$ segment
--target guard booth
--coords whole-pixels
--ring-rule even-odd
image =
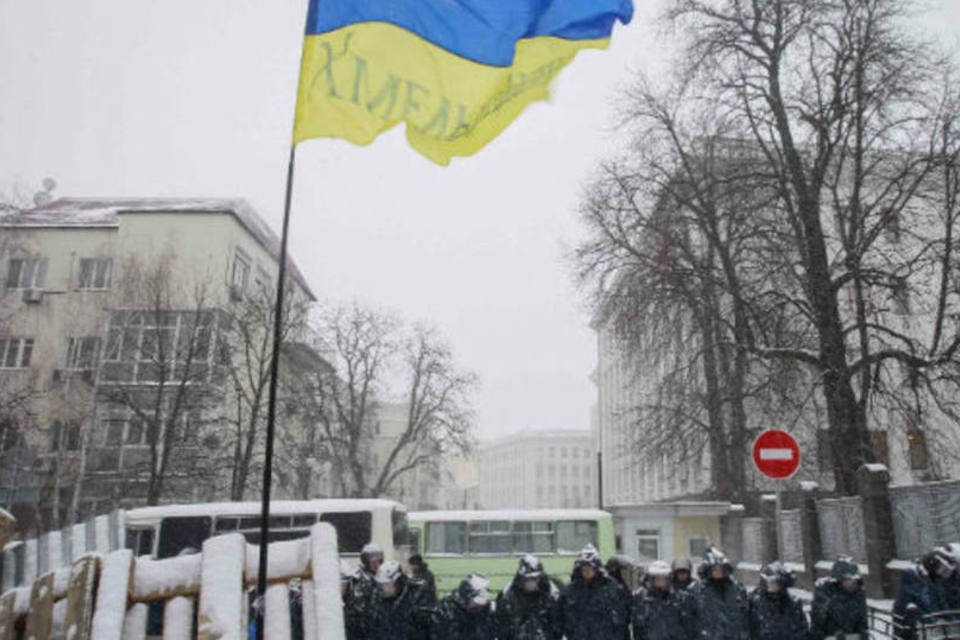
[[[640,566],[645,566],[656,560],[670,561],[678,557],[691,557],[695,562],[709,545],[721,545],[721,519],[733,510],[734,506],[730,502],[690,501],[607,507],[614,517],[614,524],[619,552],[634,558]]]

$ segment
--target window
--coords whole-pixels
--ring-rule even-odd
[[[158,559],[174,557],[189,549],[199,552],[205,540],[210,537],[211,533],[212,518],[208,516],[200,517],[169,517],[161,520],[159,534],[157,555]]]
[[[360,553],[363,547],[372,541],[372,514],[366,510],[358,512],[325,513],[320,516],[320,521],[332,524],[337,532],[338,545],[340,553]]]
[[[0,421],[0,452],[7,452],[13,450],[18,446],[20,439],[18,424],[11,418],[6,418]]]
[[[112,266],[113,262],[111,258],[80,258],[78,288],[88,290],[106,290],[111,288]]]
[[[8,338],[6,339],[0,339],[0,368],[5,369],[14,369],[29,368],[35,341],[31,338]]]
[[[8,265],[7,282],[7,289],[40,289],[44,287],[47,268],[47,259],[38,257],[28,258],[11,258]]]
[[[91,467],[94,472],[115,472],[119,470],[120,456],[120,448],[106,448],[104,449],[97,449],[92,452]]]
[[[870,432],[871,449],[873,454],[874,461],[884,465],[889,466],[889,451],[887,437],[887,431],[885,430],[875,430]]]
[[[50,451],[55,452],[61,451],[68,452],[79,451],[81,442],[81,429],[78,423],[64,423],[57,421],[52,424],[50,432]]]
[[[655,529],[637,529],[637,555],[639,563],[649,563],[660,559],[660,531]]]
[[[512,546],[510,521],[493,521],[481,522],[471,522],[469,529],[469,549],[471,553],[510,553]]]
[[[254,281],[255,293],[258,295],[269,295],[272,291],[272,280],[267,272],[258,267],[256,273]]]
[[[560,451],[561,451],[561,458],[565,460],[568,456],[568,451],[566,447],[562,447]]]
[[[466,554],[466,522],[440,522],[427,524],[427,552],[435,554]]]
[[[929,458],[925,433],[918,428],[914,427],[907,433],[909,463],[912,471],[926,471],[929,467]]]
[[[146,432],[143,423],[139,420],[130,420],[127,424],[126,436],[124,440],[124,443],[129,446],[136,446],[146,444],[145,440]]]
[[[406,511],[394,508],[391,513],[391,519],[393,539],[394,548],[399,548],[410,545],[410,532],[408,519]]]
[[[153,547],[153,529],[143,528],[145,529],[135,529],[131,528],[126,530],[126,548],[132,550],[135,557],[152,555]]]
[[[590,521],[563,521],[556,523],[556,540],[558,553],[576,554],[587,544],[597,545],[597,523]]]
[[[86,337],[70,337],[68,344],[67,369],[73,371],[95,370],[98,357],[100,341],[98,337],[92,336]]]
[[[243,295],[246,291],[248,283],[251,266],[251,261],[241,250],[237,249],[234,255],[234,260],[231,272],[230,282],[232,290],[238,295]]]
[[[710,541],[708,537],[704,536],[693,536],[688,539],[688,547],[689,557],[694,558],[702,558],[706,551],[710,545]]]
[[[553,525],[549,522],[514,522],[513,527],[513,551],[517,553],[550,553],[554,552],[553,533]]]
[[[124,442],[124,434],[126,422],[123,420],[109,420],[105,422],[105,431],[104,442],[106,446],[115,447],[122,445]]]

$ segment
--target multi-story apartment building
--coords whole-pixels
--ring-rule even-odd
[[[268,301],[278,270],[279,240],[251,207],[240,199],[61,199],[37,208],[11,213],[0,219],[0,263],[4,284],[0,321],[0,403],[3,450],[7,457],[0,489],[0,504],[24,509],[32,506],[76,517],[90,512],[143,503],[150,493],[162,500],[225,498],[223,459],[215,452],[227,446],[224,425],[242,387],[225,370],[239,363],[225,361],[226,344],[236,305],[262,294]],[[290,263],[292,302],[307,306],[314,298],[297,267]],[[303,329],[290,326],[285,340],[296,343]],[[167,486],[157,487],[155,482],[158,473],[165,475]],[[173,452],[173,442],[187,445]]]
[[[588,508],[597,506],[596,450],[593,435],[586,431],[562,431],[524,432],[480,445],[478,456],[479,484],[479,503],[484,509]]]

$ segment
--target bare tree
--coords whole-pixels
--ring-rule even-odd
[[[472,416],[469,406],[469,394],[476,381],[474,375],[457,370],[450,349],[434,330],[419,325],[408,330],[392,315],[354,305],[326,313],[317,331],[333,352],[332,370],[328,374],[316,376],[317,415],[322,424],[324,440],[333,460],[341,496],[386,496],[398,479],[416,469],[438,463],[445,454],[467,450],[471,442]],[[378,412],[384,399],[393,396],[403,400],[407,413],[402,429],[389,444],[383,459],[375,460],[372,449],[376,435]]]
[[[272,350],[272,330],[274,319],[274,292],[261,287],[233,304],[230,308],[220,345],[228,376],[231,395],[228,401],[226,421],[229,425],[230,435],[226,444],[231,451],[230,466],[230,500],[242,500],[252,480],[256,480],[260,456],[255,455],[262,446],[262,436],[265,431]],[[294,295],[287,295],[281,328],[281,343],[298,338],[305,330],[308,302]],[[280,414],[281,422],[293,416],[296,403],[302,396],[279,398],[287,410]],[[285,358],[281,361],[284,376],[288,376],[289,359]],[[283,385],[284,393],[292,388],[288,385]]]
[[[176,256],[172,251],[153,259],[130,258],[123,266],[123,308],[112,310],[99,387],[102,413],[116,412],[130,419],[132,427],[146,441],[147,458],[126,473],[126,481],[143,480],[146,484],[146,504],[153,505],[199,484],[211,486],[219,470],[208,458],[209,451],[217,446],[215,425],[210,424],[211,408],[220,396],[222,364],[215,359],[215,344],[222,321],[220,313],[209,306],[207,287],[201,284],[185,295],[175,270]]]
[[[721,296],[722,339],[737,346],[732,358],[764,363],[773,371],[802,371],[808,387],[819,391],[827,417],[836,490],[854,492],[856,467],[875,458],[868,427],[871,419],[888,423],[897,407],[908,409],[917,423],[934,412],[952,416],[960,329],[956,318],[955,203],[957,93],[953,67],[929,47],[911,39],[901,27],[906,2],[898,0],[672,0],[668,16],[686,38],[675,81],[663,90],[643,81],[631,96],[630,118],[646,133],[652,161],[643,172],[654,177],[658,196],[672,202],[678,212],[669,218],[696,229],[696,247],[710,256],[708,272],[696,274]],[[703,139],[726,139],[754,159],[746,164],[726,161],[721,175],[702,162],[713,155]],[[734,390],[751,366],[733,366]],[[658,223],[655,237],[664,237],[666,227]],[[680,275],[691,260],[672,271]]]

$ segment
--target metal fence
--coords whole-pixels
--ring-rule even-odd
[[[862,564],[867,562],[862,503],[859,496],[820,500],[817,504],[818,518],[824,559],[833,559],[841,555],[849,555]]]
[[[0,592],[31,583],[45,573],[70,566],[78,559],[89,553],[105,553],[125,548],[125,512],[118,510],[57,531],[48,532],[38,538],[8,543],[0,555]]]
[[[952,481],[900,487],[890,487],[889,491],[895,532],[897,557],[903,559],[913,559],[918,557],[928,548],[960,540],[960,481]]]

